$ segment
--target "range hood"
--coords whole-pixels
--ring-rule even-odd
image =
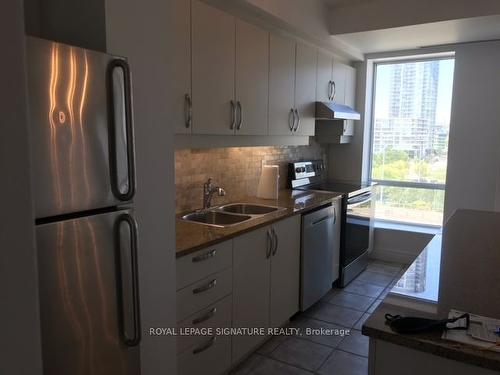
[[[315,102],[315,116],[316,120],[360,120],[360,113],[351,108],[351,107],[333,102]]]

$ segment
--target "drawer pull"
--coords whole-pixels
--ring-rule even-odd
[[[214,308],[208,312],[204,315],[193,320],[191,324],[196,325],[208,320],[214,316],[217,310],[214,306]]]
[[[213,280],[206,284],[206,285],[193,289],[193,294],[198,294],[206,291],[216,286],[217,279],[213,279]]]
[[[216,339],[216,336],[212,336],[208,341],[197,348],[196,348],[191,352],[195,355],[200,353],[206,350],[211,347],[215,343]]]
[[[192,262],[194,263],[204,261],[213,257],[216,255],[217,251],[218,250],[215,249],[208,251],[205,253],[199,255],[192,258]]]

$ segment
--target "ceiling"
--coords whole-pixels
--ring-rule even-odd
[[[479,17],[461,19],[385,29],[342,34],[338,34],[332,37],[353,47],[358,49],[364,53],[370,53],[410,49],[431,46],[487,40],[500,39],[500,15],[495,15],[491,16]],[[344,2],[351,1],[373,1],[371,0],[324,0],[333,3]]]

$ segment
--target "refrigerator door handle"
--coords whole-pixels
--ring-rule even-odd
[[[109,120],[109,141],[110,163],[111,186],[113,194],[116,198],[122,201],[127,201],[131,200],[135,193],[136,186],[134,140],[133,122],[131,80],[131,76],[129,66],[126,60],[120,59],[113,59],[108,66]],[[127,188],[124,192],[120,189],[118,157],[119,152],[117,142],[117,137],[121,131],[125,136],[126,147],[127,181]],[[120,86],[120,91],[115,88]]]
[[[121,338],[125,345],[130,346],[134,346],[138,345],[141,339],[140,305],[139,296],[138,268],[137,249],[137,224],[134,218],[130,214],[126,213],[121,215],[116,219],[115,226],[115,244],[116,252],[115,258],[116,264],[116,278],[119,328]],[[124,283],[130,286],[131,306],[132,314],[133,336],[130,337],[125,325],[129,322],[125,319],[130,319],[126,314],[124,290]],[[123,267],[124,254],[122,254],[122,247],[124,247],[124,237],[128,237],[130,249],[130,263],[127,267]],[[130,280],[124,280],[124,269],[130,269]],[[123,235],[122,229],[124,224],[128,225],[129,231],[127,236]]]

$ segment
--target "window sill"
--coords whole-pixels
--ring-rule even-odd
[[[374,228],[384,229],[404,231],[411,232],[432,234],[436,234],[441,233],[443,227],[437,226],[419,224],[391,221],[380,219],[375,219],[374,224]]]

